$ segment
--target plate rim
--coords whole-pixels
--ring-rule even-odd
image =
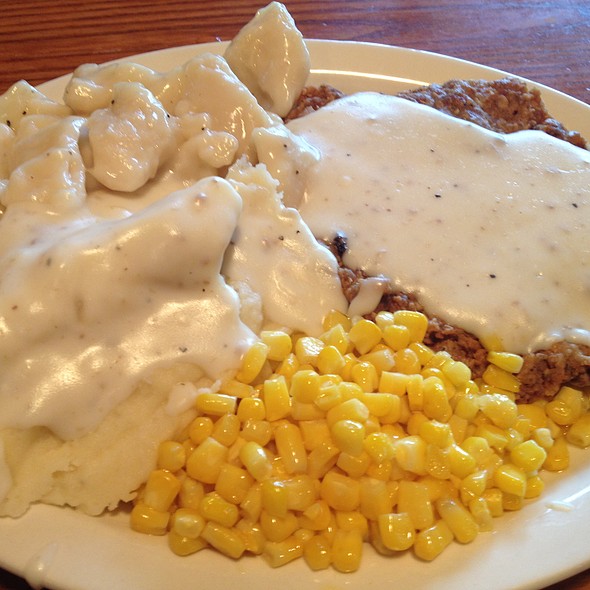
[[[579,100],[560,91],[492,67],[478,64],[467,60],[429,51],[371,42],[318,39],[307,39],[312,57],[312,65],[315,56],[328,48],[343,49],[352,51],[383,52],[391,55],[396,54],[434,61],[451,66],[460,65],[466,69],[481,72],[480,77],[494,79],[508,75],[522,80],[541,90],[544,97],[549,96],[553,98],[560,108],[563,101],[568,105],[574,105],[582,111],[590,129],[590,106]],[[58,550],[49,563],[43,564],[42,553],[29,553],[28,559],[19,558],[19,565],[15,566],[2,552],[6,550],[4,534],[0,534],[0,566],[33,582],[48,583],[55,589],[72,590],[76,587],[75,580],[68,578],[69,572],[58,572],[58,564],[61,568],[63,557]],[[89,527],[93,531],[103,531],[105,522],[116,522],[121,515],[108,515],[97,519],[76,513],[70,510],[48,506],[34,506],[25,517],[23,521],[0,519],[0,532],[19,528],[19,522],[26,522],[30,528],[26,533],[36,529],[35,514],[49,512],[50,518],[58,514],[68,513],[68,522],[76,522],[80,519],[88,519]],[[207,43],[165,48],[128,56],[114,61],[149,61],[153,58],[161,59],[196,51],[200,53],[205,51],[222,52],[229,42],[225,41],[215,41]],[[534,579],[520,582],[517,587],[524,590],[540,587],[558,581],[575,574],[590,566],[590,540],[585,559],[578,558],[557,571],[547,572],[538,571]],[[247,569],[240,568],[235,564],[229,565],[226,558],[219,556],[211,558],[211,562],[220,562],[226,566],[226,570],[231,577],[237,573],[243,577],[247,573]],[[489,535],[488,542],[480,542],[484,546],[493,545],[493,540],[498,537],[498,531],[503,531],[509,522],[515,520],[514,515],[509,515],[494,532],[478,536],[483,537]],[[55,88],[66,83],[72,74],[67,74],[36,86],[43,92],[47,88]],[[342,581],[342,587],[353,588],[358,586],[355,577],[337,578]],[[582,498],[586,510],[590,516],[590,489]],[[297,570],[290,566],[276,570],[271,570],[264,564],[270,572],[283,572],[287,575]],[[457,546],[452,554],[460,558],[464,554],[465,548]],[[130,541],[132,547],[141,546],[146,539],[141,537],[136,541]],[[124,539],[130,539],[136,534],[125,528]],[[407,563],[411,561],[408,555],[399,558]],[[588,471],[589,465],[584,466],[582,461],[582,472]],[[112,530],[122,531],[119,523]],[[387,563],[383,558],[377,557],[380,563]],[[110,553],[103,548],[103,553],[112,557]],[[8,543],[9,550],[17,547]],[[322,580],[322,584],[334,582],[328,578],[329,582]],[[94,548],[100,552],[100,548],[90,544]],[[499,590],[505,586],[496,586],[496,590]],[[579,459],[582,453],[576,453]],[[444,588],[439,583],[438,588]],[[150,542],[154,546],[159,544]],[[17,533],[16,539],[20,539]]]

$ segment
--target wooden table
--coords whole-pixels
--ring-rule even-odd
[[[304,35],[309,38],[368,41],[439,52],[505,70],[553,87],[590,104],[590,3],[583,0],[293,0],[286,3]],[[230,39],[262,4],[246,0],[115,0],[61,0],[29,0],[22,2],[3,0],[0,10],[0,93],[22,77],[35,85],[68,72],[83,62],[101,62],[134,54],[179,45]],[[590,590],[590,569],[550,588],[566,590]],[[30,587],[22,580],[0,569],[0,590],[22,590]]]

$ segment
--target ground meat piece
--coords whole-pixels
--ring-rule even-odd
[[[478,338],[463,329],[452,326],[438,318],[434,317],[429,319],[429,326],[426,335],[424,339],[424,343],[435,351],[443,350],[449,353],[455,360],[463,362],[470,367],[473,378],[480,378],[488,364],[487,357],[487,351]]]
[[[344,93],[328,85],[322,85],[318,87],[305,87],[291,110],[284,119],[285,122],[298,118],[318,109],[332,101],[342,97]]]
[[[525,356],[523,367],[518,375],[521,385],[518,399],[525,402],[541,398],[553,398],[563,384],[567,384],[574,387],[581,388],[590,387],[590,347],[563,342],[559,342],[546,349]]]
[[[497,81],[475,80],[451,80],[441,85],[435,84],[414,90],[402,92],[398,96],[412,101],[430,106],[449,115],[469,121],[487,129],[503,133],[511,133],[521,130],[533,129],[542,131],[585,149],[586,143],[579,133],[569,131],[558,122],[551,118],[544,105],[539,90],[527,88],[525,83],[514,78],[505,78]]]

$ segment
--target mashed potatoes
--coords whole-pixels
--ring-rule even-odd
[[[1,202],[3,209],[0,260],[4,291],[0,297],[2,373],[0,380],[0,515],[19,516],[35,501],[76,506],[94,515],[130,498],[153,466],[158,442],[175,434],[193,414],[192,403],[200,386],[215,388],[218,379],[236,369],[242,354],[254,341],[264,322],[311,333],[320,331],[322,316],[331,309],[346,309],[347,303],[341,291],[335,259],[317,242],[296,211],[282,205],[276,182],[262,166],[254,167],[253,130],[281,124],[276,112],[266,111],[220,56],[202,54],[171,72],[159,73],[131,64],[80,66],[65,89],[64,104],[56,104],[22,81],[1,96]],[[247,79],[271,99],[267,107],[284,111],[297,96],[310,68],[307,50],[284,7],[272,3],[252,22],[264,46],[284,37],[285,56],[274,53],[272,66],[277,76],[269,80],[255,56],[244,54],[239,36],[230,49],[232,60]]]

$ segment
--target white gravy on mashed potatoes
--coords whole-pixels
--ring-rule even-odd
[[[262,131],[257,141],[259,158],[283,184],[286,204],[297,207],[314,234],[321,239],[330,240],[339,233],[347,237],[349,250],[343,260],[349,267],[363,269],[367,274],[388,276],[396,289],[415,294],[428,311],[485,339],[499,335],[507,350],[523,353],[533,351],[561,339],[590,345],[590,153],[538,131],[523,131],[508,135],[498,134],[404,99],[372,93],[361,93],[337,100],[314,113],[290,122],[288,128],[298,139],[286,149],[274,140],[274,131]],[[305,150],[304,141],[315,157],[304,159],[296,153]],[[300,161],[296,171],[292,160]]]

